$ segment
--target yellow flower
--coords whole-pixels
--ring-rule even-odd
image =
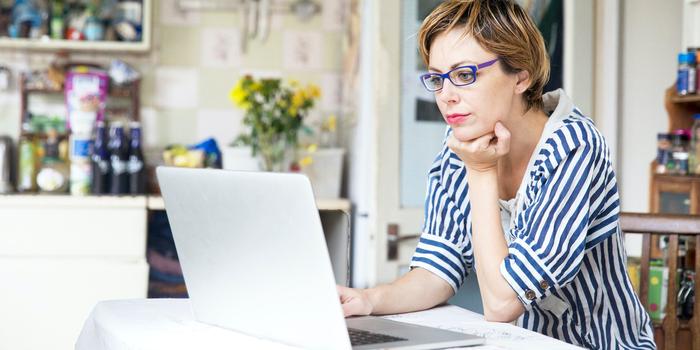
[[[292,105],[295,109],[301,106],[304,102],[304,94],[302,90],[298,90],[300,91],[296,91],[292,97],[292,102],[291,100]]]
[[[260,91],[262,88],[262,84],[258,82],[254,82],[251,86],[251,90],[254,91]]]
[[[310,84],[307,89],[308,89],[308,96],[310,96],[314,98],[316,98],[320,97],[321,92],[319,87],[317,85],[311,84]]]
[[[248,109],[243,106],[250,104],[245,103],[248,94],[243,87],[243,78],[236,83],[236,85],[229,91],[229,99],[237,106],[241,108]]]
[[[307,156],[303,158],[299,161],[300,166],[305,167],[310,165],[313,163],[313,159],[311,156]]]
[[[297,115],[297,108],[293,106],[288,109],[289,116],[290,115],[294,117],[298,116]]]
[[[310,153],[314,153],[316,152],[318,147],[317,144],[310,144],[307,148],[307,152]]]
[[[291,81],[290,79],[290,83],[289,81],[291,87],[297,87],[299,84],[298,80],[292,79]]]

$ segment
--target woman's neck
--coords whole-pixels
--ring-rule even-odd
[[[499,176],[499,197],[503,199],[509,199],[514,197],[521,183],[531,157],[536,148],[541,136],[548,117],[541,109],[531,109],[521,115],[511,118],[504,124],[511,134],[510,149],[509,154],[500,159],[498,164]]]

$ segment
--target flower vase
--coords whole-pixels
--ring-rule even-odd
[[[261,167],[264,171],[273,172],[285,172],[288,168],[287,149],[288,143],[284,136],[285,135],[273,135],[269,137],[260,137],[259,148],[261,163]]]

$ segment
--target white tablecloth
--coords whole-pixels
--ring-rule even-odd
[[[198,322],[194,319],[188,299],[139,299],[131,300],[103,301],[97,304],[87,319],[76,344],[76,350],[152,350],[205,349],[296,349],[292,347]],[[443,306],[426,311],[397,315],[387,316],[389,319],[452,330],[486,337],[486,345],[477,348],[481,350],[488,349],[577,349],[569,344],[508,324],[485,322],[483,316],[455,306]]]

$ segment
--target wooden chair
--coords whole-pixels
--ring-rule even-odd
[[[648,311],[649,268],[652,236],[669,236],[669,242],[667,248],[667,264],[669,271],[669,280],[665,316],[662,322],[654,324],[654,336],[659,350],[687,349],[700,350],[700,300],[696,299],[693,310],[693,317],[689,320],[679,320],[677,316],[677,299],[679,288],[676,282],[677,276],[679,245],[679,236],[695,236],[695,251],[700,253],[700,216],[694,215],[678,215],[635,213],[620,213],[620,230],[625,234],[635,233],[643,235],[642,258],[641,256],[640,298],[643,305]],[[700,259],[696,258],[694,264],[694,269],[697,274],[694,283],[695,291],[700,291]]]

